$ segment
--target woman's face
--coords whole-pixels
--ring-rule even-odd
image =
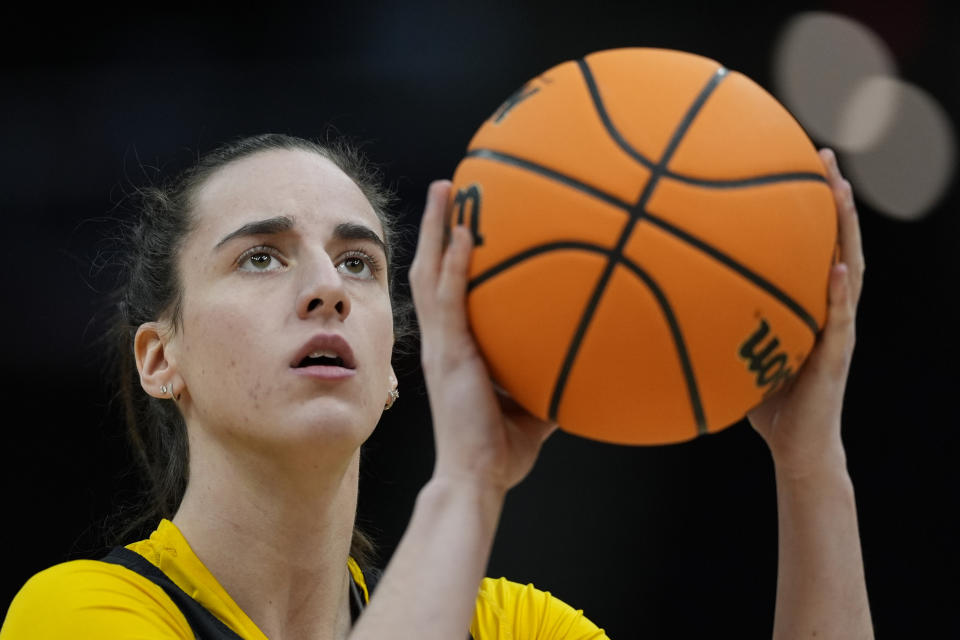
[[[269,150],[237,160],[216,172],[197,193],[192,214],[194,225],[180,254],[179,269],[184,290],[182,326],[167,346],[186,394],[180,400],[190,429],[203,428],[214,437],[261,446],[307,446],[311,439],[323,444],[326,451],[352,451],[373,431],[395,379],[391,364],[393,329],[382,228],[376,213],[355,183],[329,160],[303,150]]]

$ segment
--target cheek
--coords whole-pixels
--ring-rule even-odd
[[[391,363],[394,339],[394,324],[392,312],[390,305],[386,304],[377,314],[377,319],[375,326],[373,342],[377,343],[377,352],[381,355],[386,367],[389,367]]]
[[[181,368],[197,409],[219,412],[241,406],[256,410],[270,390],[269,362],[265,362],[264,332],[251,322],[250,316],[231,309],[208,306],[198,313],[185,315],[183,332],[184,358]]]
[[[366,359],[370,364],[365,383],[371,396],[378,399],[388,391],[390,369],[392,361],[393,343],[393,318],[389,304],[380,303],[368,310],[363,318],[356,318],[363,326],[363,331],[354,335],[354,349],[361,345]]]

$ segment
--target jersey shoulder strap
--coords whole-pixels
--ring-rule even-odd
[[[116,547],[100,560],[123,566],[145,577],[161,587],[183,614],[194,633],[196,640],[243,640],[241,637],[180,588],[158,568],[139,554],[124,547]]]

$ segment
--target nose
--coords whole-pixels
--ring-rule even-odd
[[[321,316],[332,316],[342,321],[350,314],[350,300],[344,285],[343,278],[331,259],[326,254],[322,254],[302,271],[303,277],[296,305],[297,316],[303,319]]]

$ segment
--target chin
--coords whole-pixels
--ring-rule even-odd
[[[340,449],[351,452],[360,446],[372,433],[379,417],[379,413],[373,413],[369,407],[358,406],[356,402],[350,402],[337,398],[324,397],[300,404],[288,411],[283,420],[283,426],[278,429],[286,443],[295,446],[311,447],[316,446],[329,451]]]

